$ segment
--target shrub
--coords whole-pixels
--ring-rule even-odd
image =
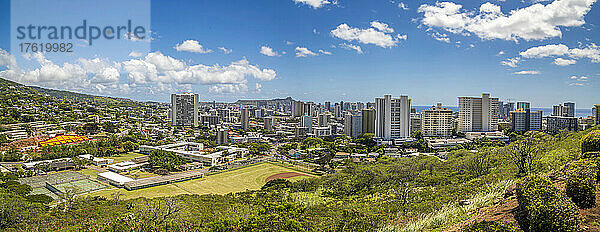
[[[596,163],[597,170],[596,181],[596,182],[600,182],[600,152],[588,152],[583,154],[583,159],[590,159],[591,161]]]
[[[518,230],[513,226],[502,222],[492,221],[482,221],[473,224],[466,229],[465,232],[517,232]]]
[[[581,160],[574,161],[567,165],[566,193],[579,208],[589,208],[595,205],[596,180],[597,172],[597,165],[592,161],[588,159],[579,159]]]
[[[580,220],[578,216],[578,207],[546,177],[540,176],[529,176],[524,178],[522,182],[517,185],[517,194],[519,206],[521,213],[521,228],[527,231],[527,229],[532,232],[546,232],[548,231],[563,232],[579,231]]]
[[[582,150],[582,154],[584,154],[588,152],[600,152],[600,130],[595,130],[591,132],[590,132],[583,137],[582,140],[582,146],[581,144]]]

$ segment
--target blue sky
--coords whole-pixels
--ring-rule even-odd
[[[339,1],[310,0],[216,1],[152,1],[150,53],[144,51],[129,57],[123,56],[139,48],[123,47],[103,49],[95,54],[85,53],[67,56],[60,54],[42,54],[37,56],[53,61],[53,68],[42,69],[32,58],[26,66],[21,54],[11,51],[9,8],[9,0],[0,0],[0,49],[10,52],[3,57],[16,57],[20,72],[7,73],[9,61],[0,62],[0,76],[29,84],[103,95],[130,97],[137,100],[167,101],[171,92],[189,91],[199,93],[202,100],[232,101],[237,99],[286,97],[317,102],[332,101],[371,101],[382,94],[409,95],[415,105],[430,105],[440,101],[446,105],[456,105],[457,96],[476,96],[486,91],[503,100],[523,100],[531,102],[533,107],[546,107],[567,101],[575,101],[578,108],[588,108],[600,102],[600,63],[599,32],[600,10],[595,0],[517,1],[418,1]],[[46,71],[62,72],[67,73],[82,73],[83,77],[37,74]],[[157,67],[155,73],[139,68]],[[359,46],[362,53],[349,48]],[[125,14],[117,11],[106,14]],[[65,65],[65,62],[82,68]]]

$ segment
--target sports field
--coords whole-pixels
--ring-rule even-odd
[[[183,194],[227,194],[227,193],[258,189],[265,184],[267,178],[277,174],[284,173],[297,172],[291,169],[268,163],[264,163],[256,165],[206,176],[203,178],[182,182],[142,189],[130,191],[122,189],[101,190],[90,194],[87,196],[99,196],[112,197],[118,194],[123,199],[142,197],[152,198],[154,197],[169,196]],[[297,180],[305,178],[313,178],[309,175],[303,175],[290,178],[288,180]]]

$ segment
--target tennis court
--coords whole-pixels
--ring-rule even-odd
[[[89,192],[100,189],[105,188],[105,186],[95,181],[87,179],[82,179],[84,180],[81,180],[70,182],[53,185],[51,186],[53,187],[62,193],[64,193],[67,191],[71,190],[73,194],[79,194]]]

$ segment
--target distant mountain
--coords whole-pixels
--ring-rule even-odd
[[[290,97],[286,97],[288,98],[278,99],[274,99],[266,100],[268,99],[262,100],[239,100],[234,103],[236,104],[253,105],[260,106],[271,105],[275,105],[278,103],[286,105],[289,105],[294,100]]]

